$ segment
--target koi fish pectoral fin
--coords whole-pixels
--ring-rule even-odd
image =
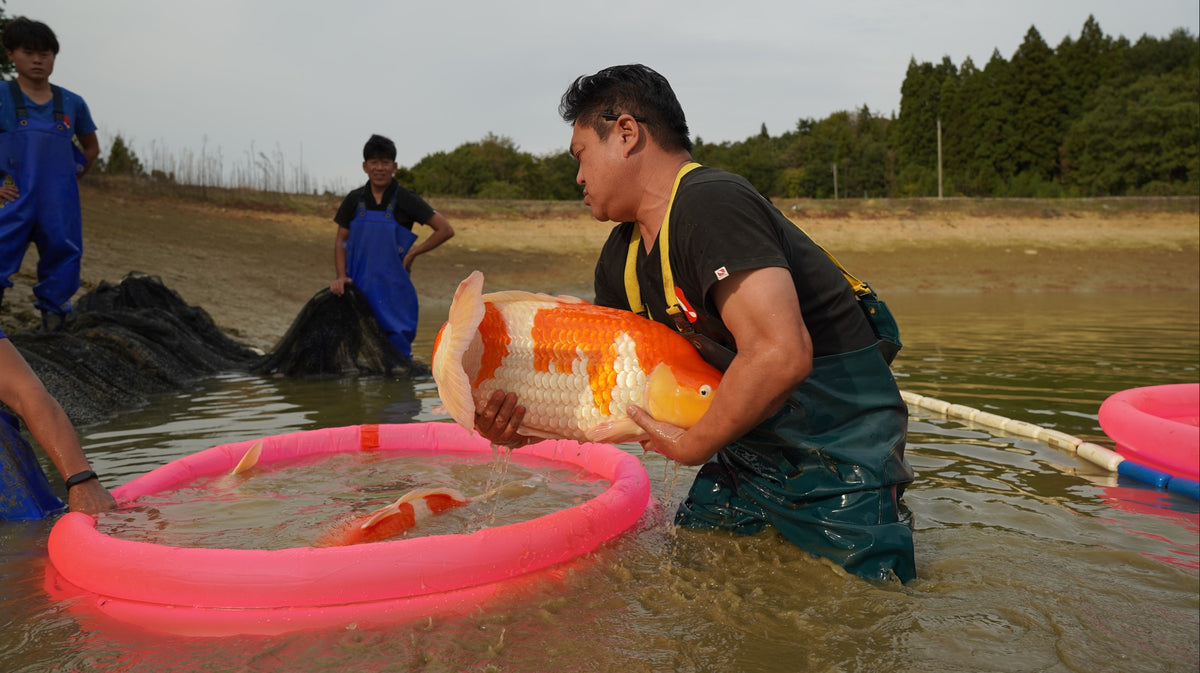
[[[595,442],[616,443],[640,441],[650,438],[647,432],[628,417],[600,422],[585,433],[588,440]]]
[[[402,505],[406,503],[401,501],[397,501],[376,510],[367,516],[359,526],[360,530],[365,530],[377,525],[388,518],[402,514]]]
[[[532,426],[523,423],[520,428],[519,436],[523,436],[540,440],[543,439],[557,439],[563,436],[559,433]]]
[[[246,471],[252,468],[256,465],[260,458],[263,445],[263,440],[260,439],[251,446],[233,469],[230,474],[236,475]]]

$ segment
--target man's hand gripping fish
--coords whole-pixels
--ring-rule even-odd
[[[484,405],[493,391],[514,392],[527,411],[520,429],[527,436],[608,442],[641,441],[649,436],[627,416],[626,409],[631,404],[642,407],[654,418],[686,429],[695,424],[708,408],[721,378],[720,372],[705,362],[687,340],[666,326],[627,311],[597,306],[574,297],[515,291],[482,294],[483,274],[475,270],[457,289],[446,321],[435,339],[431,368],[445,409],[463,427],[474,429],[476,405]]]

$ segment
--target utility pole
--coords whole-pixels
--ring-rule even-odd
[[[837,164],[835,161],[832,165],[832,169],[834,185],[834,199],[837,200],[838,198],[838,183],[837,168]]]
[[[939,200],[943,198],[943,184],[942,161],[942,143],[940,117],[937,120],[937,168],[938,190],[938,196]]]

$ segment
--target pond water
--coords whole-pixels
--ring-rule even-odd
[[[158,635],[74,611],[47,597],[45,544],[52,522],[0,523],[0,669],[6,671],[329,671],[967,671],[1196,671],[1200,649],[1200,530],[1197,501],[1125,480],[1040,444],[915,409],[910,414],[908,456],[918,478],[904,498],[914,513],[918,580],[907,585],[871,585],[766,534],[753,537],[675,529],[669,523],[695,472],[629,446],[651,473],[654,503],[636,528],[588,556],[537,574],[469,614],[387,624],[362,624],[270,637],[192,638]],[[1108,445],[1095,419],[1098,406],[1109,394],[1128,387],[1200,381],[1200,296],[1194,293],[1108,295],[1075,293],[1002,295],[952,294],[889,296],[906,342],[894,368],[902,389],[1016,418]],[[372,378],[295,382],[228,374],[206,380],[187,394],[169,396],[80,433],[94,465],[110,488],[183,455],[218,444],[291,431],[365,423],[442,421],[434,382]],[[427,354],[441,316],[426,316],[414,352]]]
[[[171,546],[217,549],[282,549],[331,545],[348,531],[351,523],[360,525],[373,513],[416,489],[452,489],[466,498],[467,504],[419,520],[402,534],[408,538],[435,535],[468,534],[486,528],[519,523],[574,506],[603,492],[610,483],[575,466],[522,455],[457,453],[441,455],[397,450],[382,452],[351,452],[282,460],[258,466],[237,475],[224,474],[199,477],[178,488],[137,498],[135,506],[99,515],[96,528],[102,533],[122,539]]]

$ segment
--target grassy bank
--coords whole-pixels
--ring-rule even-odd
[[[944,215],[979,217],[1048,218],[1075,216],[1114,216],[1133,213],[1188,213],[1200,215],[1199,197],[1122,197],[1071,199],[989,199],[951,198],[873,199],[776,199],[774,205],[793,218],[833,219],[846,218],[913,218]],[[170,200],[252,211],[332,217],[344,194],[295,194],[174,184],[150,180],[108,176],[88,176],[85,187],[101,192],[120,193],[131,198]],[[588,211],[580,201],[496,200],[426,196],[446,217],[497,219],[532,219],[586,216]]]

